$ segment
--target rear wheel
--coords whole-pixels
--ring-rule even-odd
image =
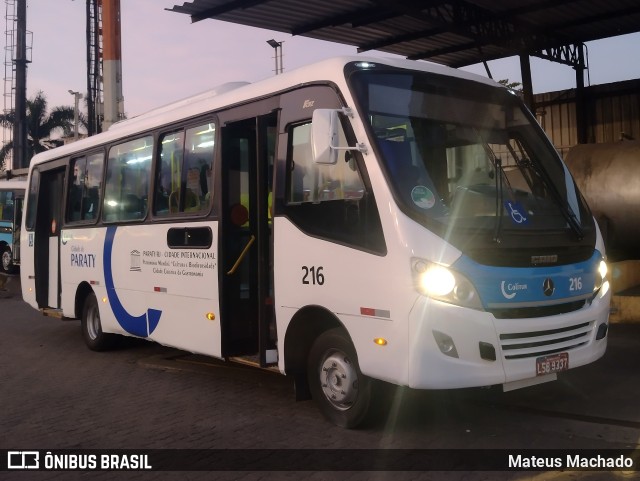
[[[87,297],[84,304],[83,309],[81,322],[83,337],[87,346],[92,350],[97,351],[103,351],[114,347],[117,340],[116,334],[107,334],[102,331],[98,303],[95,293],[91,292]]]
[[[354,428],[363,422],[369,410],[371,399],[371,380],[361,373],[354,347],[343,329],[337,328],[325,332],[318,337],[314,343],[309,354],[307,371],[309,384],[313,399],[327,419],[339,426],[347,428]]]

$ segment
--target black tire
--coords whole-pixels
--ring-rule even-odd
[[[92,292],[86,297],[83,309],[81,322],[83,338],[86,344],[92,351],[103,351],[108,350],[114,347],[117,341],[117,335],[104,333],[101,326],[99,308],[96,295]]]
[[[346,428],[354,428],[361,424],[366,418],[370,408],[372,380],[361,373],[354,347],[344,330],[340,328],[334,328],[323,333],[315,340],[309,353],[307,371],[309,386],[313,399],[325,417],[336,425]]]
[[[0,269],[2,273],[7,274],[11,274],[15,272],[15,266],[13,263],[13,259],[12,252],[9,246],[0,247]]]

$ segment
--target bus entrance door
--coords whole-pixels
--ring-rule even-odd
[[[37,219],[35,227],[34,253],[35,257],[36,298],[39,308],[60,308],[60,275],[59,242],[61,226],[61,207],[64,182],[64,168],[40,172],[40,190],[37,203]]]
[[[271,275],[270,264],[272,239],[268,205],[274,149],[274,143],[277,115],[275,113],[227,123],[222,129],[222,227],[220,236],[221,248],[221,306],[222,350],[225,357],[243,356],[244,360],[264,367],[276,361],[270,359],[269,352],[274,353],[274,342],[270,336],[273,319],[273,308],[270,298]]]

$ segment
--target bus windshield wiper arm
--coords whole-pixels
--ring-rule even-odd
[[[501,159],[495,156],[493,156],[496,179],[496,221],[494,235],[494,241],[500,244],[500,235],[502,227],[503,209],[503,178],[504,172],[502,166]]]
[[[501,159],[495,155],[495,153],[484,139],[480,132],[474,129],[474,131],[487,156],[491,161],[494,167],[495,172],[496,190],[496,221],[494,233],[494,240],[496,243],[500,243],[500,234],[502,229],[503,207],[503,178],[504,172]]]
[[[563,199],[559,191],[545,170],[540,168],[532,159],[526,159],[523,164],[530,167],[538,176],[544,185],[548,188],[552,195],[563,216],[580,241],[584,236],[582,226],[575,213],[569,204],[567,200]]]
[[[566,206],[566,212],[563,208],[563,212],[570,226],[573,230],[577,236],[579,240],[583,240],[584,234],[581,224],[577,218],[575,213],[568,203]]]

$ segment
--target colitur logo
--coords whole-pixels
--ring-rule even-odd
[[[517,282],[511,282],[507,283],[506,281],[501,281],[501,292],[503,296],[507,299],[513,299],[516,295],[518,291],[523,290],[527,290],[528,286],[525,284],[521,284]]]

